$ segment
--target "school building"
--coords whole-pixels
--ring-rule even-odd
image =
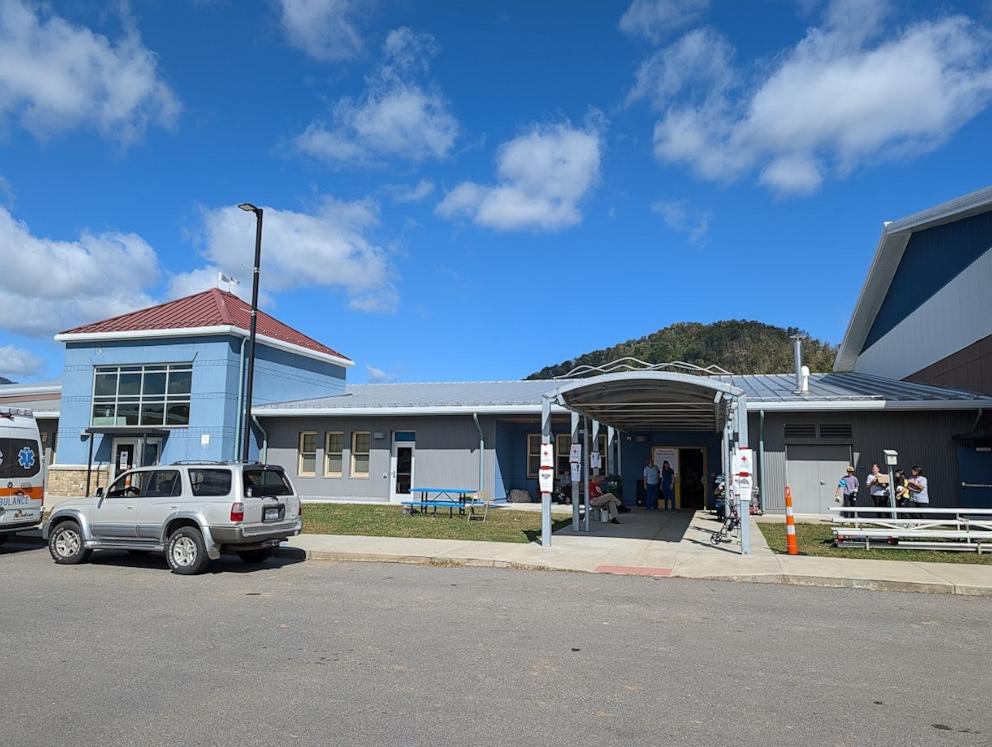
[[[650,455],[669,460],[676,471],[677,504],[686,509],[712,505],[714,478],[724,472],[729,446],[745,443],[755,450],[761,504],[765,511],[782,511],[785,485],[792,487],[797,513],[823,513],[833,502],[835,485],[849,463],[862,479],[884,449],[898,450],[902,466],[924,465],[934,506],[992,507],[992,222],[992,188],[884,225],[876,254],[831,373],[804,375],[803,369],[767,375],[742,375],[678,364],[633,368],[620,363],[568,379],[382,384],[347,384],[347,371],[354,363],[343,354],[260,311],[251,433],[241,433],[249,310],[242,299],[217,289],[65,331],[55,338],[66,345],[61,381],[0,387],[0,403],[33,409],[42,431],[49,466],[47,491],[52,500],[94,489],[127,467],[184,460],[234,460],[246,438],[255,457],[285,467],[300,492],[309,498],[398,503],[418,486],[470,488],[498,498],[519,489],[536,497],[543,408],[547,405],[558,467],[565,471],[573,435],[603,457],[602,471],[620,477],[624,501],[634,503],[643,466]]]

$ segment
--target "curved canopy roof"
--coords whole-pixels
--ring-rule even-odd
[[[744,395],[744,390],[713,377],[654,371],[607,374],[567,383],[556,388],[555,399],[562,405],[609,426],[626,431],[665,430],[719,432],[723,430],[735,399]]]

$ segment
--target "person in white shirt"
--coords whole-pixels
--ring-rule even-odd
[[[919,508],[929,508],[928,482],[927,479],[923,474],[923,469],[919,466],[913,466],[911,470],[911,476],[908,482],[908,486],[910,493],[910,505]],[[924,518],[919,515],[915,518]]]
[[[658,506],[659,490],[661,474],[659,468],[654,464],[653,457],[649,456],[643,471],[643,479],[645,491],[645,509],[652,511],[658,511]]]
[[[867,478],[866,483],[869,489],[869,493],[876,508],[888,506],[887,476],[882,474],[878,464],[873,464],[870,473]]]

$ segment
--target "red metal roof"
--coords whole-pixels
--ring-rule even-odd
[[[233,326],[247,331],[250,326],[250,305],[235,295],[217,288],[213,288],[196,294],[154,306],[67,330],[60,334],[87,334],[131,332],[223,326]],[[257,318],[257,330],[258,334],[314,351],[348,360],[346,356],[318,342],[259,310]]]

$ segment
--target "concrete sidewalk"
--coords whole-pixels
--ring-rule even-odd
[[[593,524],[591,533],[572,534],[570,528],[555,533],[550,549],[533,544],[333,535],[301,535],[288,542],[288,547],[305,552],[308,558],[349,561],[371,561],[516,568],[783,584],[805,586],[824,586],[878,590],[992,596],[992,565],[848,559],[776,555],[768,548],[758,527],[751,520],[752,556],[741,557],[735,544],[712,545],[708,540],[718,525],[701,514],[682,513],[659,517],[645,513],[624,515],[622,526]]]

